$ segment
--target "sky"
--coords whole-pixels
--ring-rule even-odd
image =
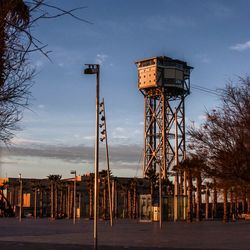
[[[191,93],[186,99],[186,123],[201,124],[204,118],[204,112],[219,106],[219,97],[192,88],[192,84],[211,89],[223,88],[230,80],[236,81],[238,76],[245,76],[249,74],[250,64],[250,17],[249,13],[250,1],[246,0],[191,0],[187,1],[181,0],[125,0],[54,0],[48,2],[65,9],[70,9],[83,6],[87,8],[75,11],[76,15],[91,22],[85,23],[66,16],[51,20],[42,20],[32,30],[34,36],[49,47],[51,61],[37,52],[31,56],[31,65],[37,69],[37,75],[34,80],[30,110],[26,110],[20,124],[21,130],[17,131],[10,147],[1,149],[0,168],[0,176],[18,177],[19,172],[24,177],[46,178],[49,174],[60,174],[65,178],[70,177],[70,170],[76,170],[78,175],[94,171],[95,98],[95,75],[83,75],[84,63],[99,63],[101,68],[101,98],[105,99],[108,139],[110,150],[110,165],[113,175],[119,176],[142,177],[143,123],[143,97],[137,86],[137,70],[134,62],[140,59],[156,56],[167,56],[186,61],[194,68],[191,74]],[[104,145],[101,144],[100,161],[100,169],[105,168]]]

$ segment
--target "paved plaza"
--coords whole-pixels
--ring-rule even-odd
[[[114,222],[112,229],[107,221],[99,221],[98,228],[99,249],[170,249],[174,250],[187,249],[201,249],[250,250],[250,221],[240,221],[224,224],[220,221],[203,221],[199,223],[194,222],[190,224],[183,222],[164,222],[161,230],[157,222],[149,223],[141,223],[135,220],[119,220]],[[56,249],[93,249],[93,221],[85,220],[78,220],[74,226],[72,220],[24,219],[20,222],[15,218],[0,218],[1,231],[0,238],[0,250],[11,249],[17,250],[30,249],[38,250],[43,249],[49,250]]]

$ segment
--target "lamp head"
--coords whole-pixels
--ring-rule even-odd
[[[97,64],[84,64],[88,67],[85,69],[84,70],[84,74],[97,74],[99,71],[99,65]]]

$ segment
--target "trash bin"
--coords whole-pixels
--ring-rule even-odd
[[[77,208],[76,211],[76,218],[80,218],[80,208]]]
[[[158,206],[154,206],[153,209],[153,221],[159,221],[160,217],[160,210]]]

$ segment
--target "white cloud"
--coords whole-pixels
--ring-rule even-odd
[[[128,133],[129,132],[125,131],[125,129],[121,127],[117,127],[112,131],[112,135],[111,140],[113,139],[118,140],[116,139],[125,140],[129,139]]]
[[[66,65],[62,62],[61,62],[59,63],[58,64],[59,67],[64,67]]]
[[[207,120],[206,119],[206,115],[200,115],[199,117],[198,115],[198,120],[203,121]]]
[[[245,49],[250,49],[250,41],[248,41],[244,43],[240,43],[229,47],[231,50],[242,51],[247,50]]]
[[[20,157],[26,157],[27,159],[30,157],[36,157],[50,159],[56,159],[68,162],[74,162],[79,163],[86,162],[93,163],[94,159],[94,146],[76,145],[78,146],[69,146],[54,144],[56,145],[50,145],[35,143],[31,144],[13,146],[9,149],[2,149],[2,155],[7,157],[11,156]],[[130,145],[114,145],[109,147],[110,151],[110,160],[113,164],[117,165],[121,165],[125,163],[129,165],[139,161],[141,152],[142,146],[135,144]],[[101,146],[100,151],[100,162],[105,162],[105,148]]]
[[[41,104],[39,105],[38,106],[39,109],[44,109],[45,107],[45,105]]]
[[[97,54],[96,57],[96,63],[100,64],[101,65],[105,62],[108,57],[106,54]]]
[[[44,62],[41,60],[37,60],[35,63],[35,65],[37,69],[41,69],[44,65]]]
[[[43,142],[44,141],[31,139],[21,138],[16,137],[12,139],[11,143],[16,146],[32,145],[35,144],[43,144]]]
[[[95,138],[95,136],[84,136],[83,139],[86,140],[94,140]]]
[[[125,131],[124,128],[120,127],[115,128],[115,131],[120,132],[124,132]]]
[[[197,54],[195,57],[202,63],[207,64],[211,62],[210,58],[205,54]]]

